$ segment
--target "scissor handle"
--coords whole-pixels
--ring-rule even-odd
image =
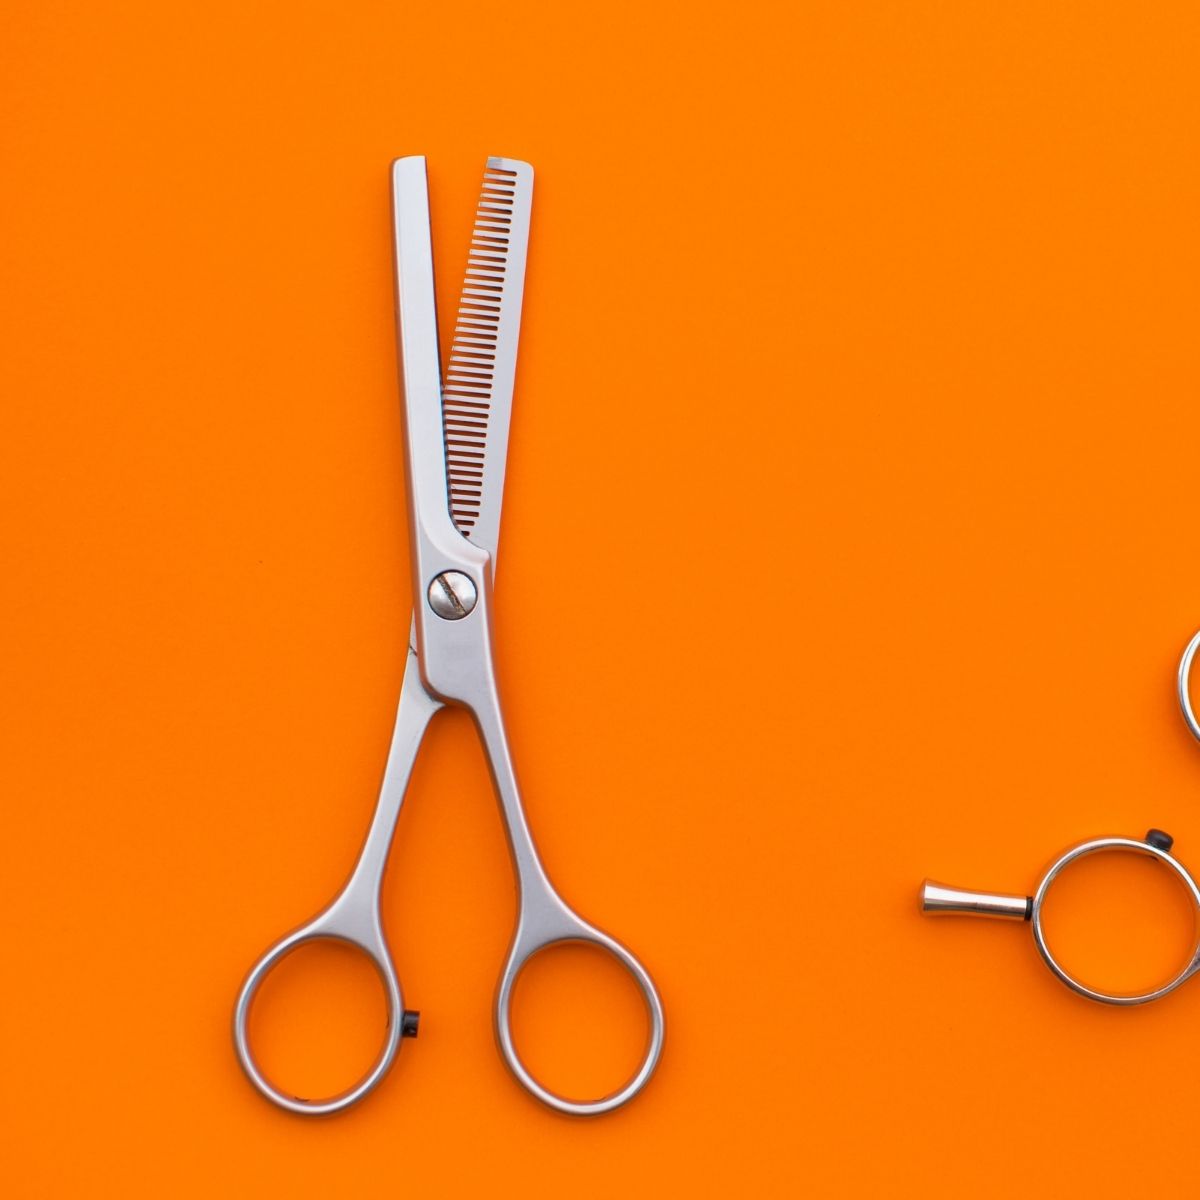
[[[930,915],[962,915],[1006,918],[1030,922],[1035,946],[1047,967],[1068,988],[1087,999],[1118,1006],[1140,1005],[1162,998],[1200,971],[1200,886],[1187,869],[1172,855],[1173,839],[1160,830],[1152,829],[1140,840],[1123,837],[1102,837],[1080,843],[1063,852],[1046,870],[1032,896],[966,890],[926,880],[921,889],[921,911]],[[1191,901],[1196,922],[1193,944],[1183,965],[1171,978],[1156,988],[1139,992],[1113,992],[1094,987],[1074,975],[1055,957],[1048,943],[1043,916],[1045,901],[1055,881],[1065,868],[1083,857],[1106,852],[1132,853],[1151,856],[1173,873],[1185,889]]]
[[[1151,830],[1143,840],[1120,837],[1102,837],[1083,842],[1065,851],[1047,868],[1031,900],[1030,921],[1036,947],[1047,966],[1069,989],[1086,998],[1103,1003],[1121,1006],[1140,1005],[1159,999],[1173,991],[1200,970],[1200,888],[1186,867],[1172,855],[1172,838],[1158,830]],[[1140,992],[1110,992],[1090,985],[1071,974],[1054,956],[1048,944],[1043,922],[1044,902],[1055,880],[1065,867],[1083,857],[1106,852],[1135,853],[1152,857],[1173,873],[1183,886],[1191,901],[1196,922],[1196,931],[1192,947],[1184,964],[1168,981],[1158,987]]]
[[[547,892],[531,903],[528,897],[523,900],[518,929],[498,987],[495,1017],[497,1038],[501,1054],[515,1077],[534,1097],[555,1110],[575,1116],[597,1116],[619,1108],[639,1093],[655,1070],[661,1054],[664,1037],[664,1014],[660,998],[648,971],[624,945],[579,917],[554,892]],[[511,1023],[511,998],[516,979],[529,960],[543,949],[560,944],[583,944],[596,946],[612,955],[630,973],[642,994],[650,1024],[645,1051],[640,1065],[622,1088],[590,1102],[571,1099],[546,1088],[531,1074],[516,1049]]]
[[[390,1068],[403,1035],[415,1035],[415,1014],[405,1014],[400,985],[377,916],[366,915],[338,901],[308,923],[276,942],[252,968],[240,991],[234,1012],[233,1031],[237,1055],[249,1079],[265,1097],[281,1107],[295,1113],[316,1116],[332,1114],[348,1108],[375,1088]],[[254,1057],[250,1046],[247,1025],[250,1011],[256,992],[268,974],[282,959],[302,945],[319,940],[331,940],[348,944],[366,954],[375,967],[384,985],[387,1003],[387,1025],[384,1043],[377,1060],[359,1081],[346,1090],[331,1097],[310,1099],[289,1094],[280,1090],[266,1077]]]

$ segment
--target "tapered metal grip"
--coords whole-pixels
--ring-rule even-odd
[[[930,915],[965,915],[1020,920],[1028,920],[1032,912],[1032,897],[953,888],[926,879],[921,888],[921,912]]]

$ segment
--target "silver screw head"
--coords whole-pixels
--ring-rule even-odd
[[[478,596],[476,587],[470,576],[458,571],[446,571],[436,576],[429,586],[428,597],[431,608],[440,617],[447,620],[457,620],[467,616],[475,607]]]

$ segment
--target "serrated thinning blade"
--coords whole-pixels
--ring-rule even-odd
[[[496,557],[525,275],[533,180],[533,168],[521,161],[494,157],[487,160],[449,358],[442,389],[444,437],[451,515],[461,534]]]

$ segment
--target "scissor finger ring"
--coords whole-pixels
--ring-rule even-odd
[[[1110,1004],[1126,1006],[1141,1004],[1162,998],[1200,970],[1200,888],[1191,874],[1171,853],[1173,839],[1167,834],[1152,828],[1143,840],[1120,837],[1104,837],[1083,842],[1065,851],[1045,871],[1033,895],[1017,895],[966,890],[950,887],[927,880],[921,889],[921,911],[929,915],[950,915],[955,914],[1024,920],[1030,922],[1036,947],[1050,970],[1069,988],[1088,999]],[[1131,852],[1151,856],[1177,875],[1192,901],[1196,922],[1192,945],[1184,966],[1165,983],[1150,990],[1138,992],[1106,991],[1084,982],[1066,969],[1048,945],[1043,918],[1044,903],[1051,887],[1064,868],[1083,857],[1104,852]]]

